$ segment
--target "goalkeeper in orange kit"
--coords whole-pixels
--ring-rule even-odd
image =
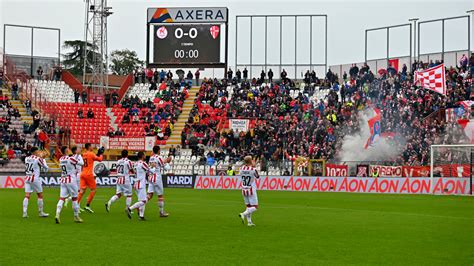
[[[90,189],[90,193],[88,197],[86,206],[83,210],[87,211],[91,213],[95,212],[89,207],[95,195],[96,191],[96,183],[95,178],[93,172],[94,165],[94,161],[99,161],[99,162],[103,160],[103,154],[105,150],[103,147],[99,148],[97,155],[93,153],[93,149],[90,143],[86,143],[85,146],[86,152],[82,155],[84,163],[80,177],[80,191],[78,197],[78,203],[80,204],[82,198],[88,187]]]

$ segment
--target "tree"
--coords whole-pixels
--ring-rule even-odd
[[[84,66],[84,52],[85,42],[81,40],[70,40],[68,41],[64,41],[63,48],[67,49],[72,51],[63,55],[63,60],[62,62],[65,69],[69,71],[76,76],[80,76],[83,74]],[[98,52],[96,47],[91,43],[87,42],[87,49],[93,51],[88,53],[88,63],[92,62],[94,54],[99,57],[102,56]],[[88,64],[86,68],[86,72],[92,72],[92,67]]]
[[[129,74],[138,66],[143,65],[144,62],[139,59],[135,51],[131,51],[127,49],[117,50],[112,51],[111,56],[111,63],[110,68],[113,73],[119,75],[125,75]]]

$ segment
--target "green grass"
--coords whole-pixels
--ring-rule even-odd
[[[53,217],[42,219],[36,216],[36,196],[30,200],[29,219],[21,219],[23,190],[0,189],[0,265],[37,264],[59,265],[86,264],[92,265],[157,264],[206,264],[217,265],[240,264],[309,264],[332,265],[358,264],[433,265],[474,265],[474,197],[355,194],[343,193],[315,193],[259,191],[260,208],[252,217],[258,227],[250,228],[242,225],[237,215],[243,208],[243,202],[239,191],[208,191],[177,189],[166,189],[166,209],[171,215],[165,219],[158,217],[156,197],[147,205],[146,212],[147,221],[129,220],[123,210],[125,204],[123,199],[117,201],[108,215],[102,204],[114,193],[113,189],[100,188],[92,207],[96,210],[96,214],[82,214],[85,224],[73,224],[71,208],[63,210],[62,224],[56,225],[53,218],[59,190],[47,188],[45,192],[45,209]]]

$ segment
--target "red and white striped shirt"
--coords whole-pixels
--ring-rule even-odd
[[[151,166],[150,170],[151,174],[149,177],[149,182],[152,183],[157,183],[157,180],[161,179],[161,171],[164,167],[164,162],[161,156],[155,154],[151,156],[149,160],[149,163]]]
[[[249,189],[256,190],[256,186],[255,181],[259,176],[256,169],[254,167],[245,165],[240,168],[239,175],[241,179],[242,189]]]
[[[47,172],[48,168],[46,161],[42,158],[34,155],[32,155],[25,158],[25,166],[26,170],[25,171],[26,175],[25,180],[27,182],[40,182],[40,176],[41,168],[43,168],[45,172],[46,170]]]

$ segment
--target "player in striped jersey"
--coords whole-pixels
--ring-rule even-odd
[[[73,146],[71,149],[72,154],[71,157],[73,157],[77,162],[77,164],[75,166],[74,177],[75,175],[75,182],[77,183],[78,191],[79,194],[80,190],[80,176],[82,169],[83,164],[84,166],[84,161],[81,154],[81,149],[76,146]],[[66,200],[64,204],[65,208],[66,206],[67,208],[68,204],[72,199],[71,194]]]
[[[32,147],[30,151],[31,155],[25,158],[25,166],[26,170],[25,183],[25,197],[23,201],[23,218],[28,218],[27,212],[29,200],[31,193],[36,192],[38,197],[37,201],[38,205],[39,217],[48,217],[49,214],[43,212],[43,190],[41,181],[40,176],[41,169],[47,172],[48,168],[46,161],[42,157],[37,147]]]
[[[72,155],[71,150],[65,146],[60,149],[63,155],[59,160],[60,165],[61,169],[60,194],[60,198],[57,205],[55,220],[58,225],[60,222],[60,216],[63,205],[67,196],[70,195],[72,198],[72,204],[74,212],[74,221],[78,223],[82,223],[83,221],[79,216],[79,205],[77,201],[78,194],[78,190],[76,178],[76,166],[78,162]]]
[[[146,219],[144,218],[145,204],[147,203],[146,184],[146,177],[150,170],[149,166],[145,161],[145,153],[141,151],[137,153],[138,161],[134,164],[134,168],[137,178],[133,179],[134,183],[133,187],[134,187],[138,200],[138,201],[131,206],[125,210],[127,215],[130,220],[132,217],[132,210],[137,209],[139,210],[139,220],[143,221]]]
[[[113,203],[120,198],[121,198],[122,194],[126,197],[126,208],[130,207],[132,199],[132,187],[130,174],[134,172],[132,162],[128,158],[128,151],[123,149],[121,153],[122,157],[117,163],[117,175],[116,194],[110,198],[110,200],[104,205],[108,213],[112,204]]]
[[[149,160],[150,168],[151,173],[149,177],[148,196],[148,202],[152,198],[154,193],[156,193],[158,197],[158,203],[160,211],[160,217],[167,217],[170,215],[164,211],[163,182],[162,183],[161,169],[168,170],[170,167],[168,163],[171,161],[171,157],[166,158],[168,159],[163,160],[160,155],[160,146],[153,146],[153,153]]]
[[[249,226],[255,226],[252,221],[252,213],[256,211],[258,207],[257,187],[255,181],[259,176],[255,168],[255,164],[251,156],[245,156],[244,159],[244,166],[241,167],[239,173],[241,180],[242,189],[242,193],[246,206],[246,210],[242,213],[239,214],[239,216],[242,220],[242,223],[245,223],[245,219],[246,217]]]

